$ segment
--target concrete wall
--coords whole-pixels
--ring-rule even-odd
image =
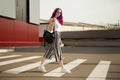
[[[1,32],[0,37],[0,47],[10,47],[25,46],[39,46],[40,44],[38,34],[39,36],[38,31],[38,26],[34,25],[21,21],[8,19],[6,18],[1,18],[0,16],[0,34]]]
[[[118,30],[97,30],[83,31],[76,31],[66,32],[62,32],[62,38],[77,38],[75,39],[80,38],[120,38],[120,29]]]
[[[73,28],[69,27],[69,28],[65,26],[62,26],[62,38],[76,38],[74,39],[83,38],[120,38],[120,29],[116,30],[101,30],[103,29],[99,30],[101,29],[97,30],[98,29],[91,30],[93,29],[87,30],[89,29],[85,30],[82,30],[82,28],[76,28],[79,30],[73,29],[77,27],[71,27]],[[45,29],[48,24],[49,23],[41,23],[39,27],[39,37],[42,37],[44,29]]]

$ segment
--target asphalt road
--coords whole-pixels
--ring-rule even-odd
[[[39,62],[41,57],[44,53],[44,49],[42,48],[33,49],[35,48],[28,49],[24,48],[16,49],[15,52],[7,53],[0,53],[0,80],[63,80],[61,79],[66,80],[120,80],[120,47],[64,47],[62,56],[64,57],[64,63],[66,67],[66,68],[71,69],[72,73],[70,74],[64,74],[59,72],[61,71],[57,68],[59,67],[58,63],[54,62],[54,56],[52,60],[48,60],[46,61],[50,64],[46,64],[45,66],[48,72],[47,73],[43,73],[38,70]]]

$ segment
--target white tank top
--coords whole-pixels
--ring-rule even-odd
[[[54,27],[55,31],[61,32],[59,31],[61,31],[60,27],[61,29],[61,24],[59,23],[57,19],[55,19],[55,29]]]

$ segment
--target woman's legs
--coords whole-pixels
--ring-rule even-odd
[[[62,52],[60,44],[62,43],[61,38],[61,34],[59,32],[55,32],[55,38],[54,49],[56,61],[59,62],[59,66],[61,67],[61,72],[66,73],[71,73],[71,71],[66,69],[65,67],[64,69],[64,66],[62,56]]]
[[[63,62],[63,61],[62,59],[59,63],[59,64],[61,68],[61,72],[64,73],[71,73],[71,71],[65,68]]]
[[[44,66],[44,63],[46,59],[44,56],[42,59],[41,57],[41,62],[39,68],[40,71],[43,72],[47,72],[47,71]]]
[[[59,66],[62,68],[64,68],[63,60],[59,61]],[[42,59],[41,57],[41,65],[44,65],[44,63],[46,59],[44,56]]]
[[[64,68],[63,60],[62,60],[59,62],[59,66],[62,68]]]
[[[41,59],[41,65],[44,65],[44,63],[46,59],[47,58],[43,57]]]
[[[39,65],[39,70],[43,72],[47,72],[47,71],[44,66],[44,63],[46,59],[50,59],[52,55],[53,48],[53,44],[50,44],[48,49],[46,51],[44,55],[41,59],[40,66]]]
[[[41,57],[41,62],[39,68],[39,70],[43,72],[47,72],[47,71],[44,66],[44,63],[46,59],[44,56],[42,59]],[[59,65],[61,68],[61,72],[64,73],[71,73],[71,71],[66,69],[67,68],[64,68],[63,60],[61,60],[60,62],[59,60]]]
[[[52,55],[52,51],[54,51],[54,55],[55,55],[56,62],[59,62],[59,66],[61,67],[61,72],[66,73],[70,73],[72,72],[64,68],[63,60],[61,54],[62,56],[62,51],[60,45],[61,40],[59,32],[55,32],[55,39],[54,43],[49,46],[49,48],[45,53],[42,59],[41,58],[41,63],[40,68],[39,66],[40,71],[45,72],[47,72],[44,66],[44,61],[45,63],[46,58],[49,59],[50,59],[53,54]]]

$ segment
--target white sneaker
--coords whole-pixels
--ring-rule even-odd
[[[43,65],[40,65],[39,68],[40,71],[46,73],[44,72],[48,72],[47,71]]]
[[[71,73],[71,71],[67,69],[63,68],[61,70],[62,73]]]

